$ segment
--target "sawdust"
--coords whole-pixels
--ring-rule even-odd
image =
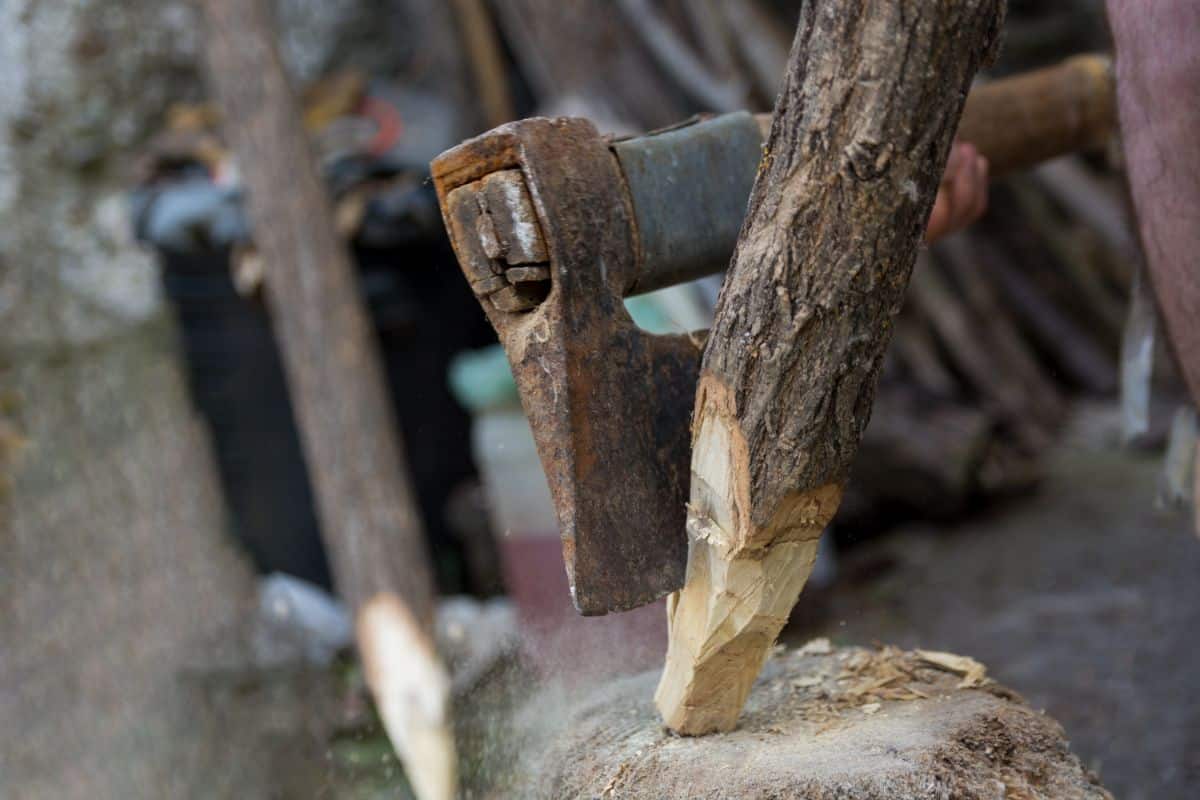
[[[820,637],[811,640],[798,649],[797,652],[802,655],[826,655],[832,652],[832,645],[829,639],[825,637]],[[786,652],[786,647],[782,645],[777,645],[775,652],[776,655]]]
[[[909,652],[893,647],[882,647],[874,650],[842,650],[833,659],[834,669],[826,668],[800,675],[789,682],[793,691],[803,693],[802,718],[812,722],[825,723],[842,719],[848,711],[857,710],[867,714],[877,713],[885,703],[924,700],[945,692],[944,674],[963,676],[954,689],[976,688],[987,684],[986,668],[974,659],[947,653],[920,650]],[[795,652],[796,656],[828,655],[834,652],[828,638],[813,639]],[[830,729],[831,725],[824,724],[815,731],[818,735]]]

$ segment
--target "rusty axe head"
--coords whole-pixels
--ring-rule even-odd
[[[555,503],[574,603],[584,615],[626,610],[661,597],[683,585],[686,556],[685,511],[690,440],[688,427],[700,356],[699,341],[684,335],[651,335],[636,328],[622,302],[638,281],[638,254],[627,185],[609,143],[587,120],[534,118],[505,125],[442,154],[432,165],[445,221],[461,267],[502,342],[519,389]]]

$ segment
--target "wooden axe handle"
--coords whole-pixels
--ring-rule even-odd
[[[980,84],[969,93],[957,133],[958,140],[972,143],[990,162],[989,175],[998,177],[1032,167],[1061,155],[1100,148],[1108,142],[1116,124],[1115,83],[1111,58],[1104,54],[1086,54],[1070,58],[1056,65]],[[754,115],[764,139],[770,129],[772,113]]]
[[[661,132],[614,142],[611,149],[621,164],[637,231],[637,270],[626,294],[638,294],[721,271],[728,266],[772,115],[727,114]],[[970,91],[956,138],[972,143],[989,161],[991,177],[1023,170],[1058,156],[1104,146],[1115,127],[1114,80],[1110,57],[1099,53],[1074,57],[1053,66],[981,84]]]
[[[1111,60],[1107,55],[1091,54],[1071,58],[1055,66],[980,85],[969,93],[957,134],[960,140],[973,143],[990,162],[990,173],[996,176],[1029,168],[1049,159],[1069,153],[1103,147],[1111,136],[1116,122],[1114,80]]]

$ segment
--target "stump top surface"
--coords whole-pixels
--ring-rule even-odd
[[[538,796],[560,798],[838,798],[842,800],[924,798],[973,799],[1110,798],[1069,751],[1062,729],[1054,720],[1029,708],[1017,695],[985,678],[982,667],[969,659],[895,650],[835,649],[820,641],[771,659],[754,688],[736,731],[695,738],[676,737],[663,728],[651,700],[658,673],[646,673],[603,687],[580,704],[563,732],[546,754],[539,774]]]

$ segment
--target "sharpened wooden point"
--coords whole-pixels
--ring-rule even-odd
[[[695,735],[732,730],[760,669],[812,569],[820,534],[834,515],[873,405],[879,373],[971,82],[980,64],[995,54],[1003,17],[1002,0],[947,0],[909,5],[877,0],[805,3],[752,195],[704,352],[695,402],[687,527],[689,554],[685,586],[669,600],[669,652],[655,700],[666,724],[678,733]]]
[[[768,525],[758,529],[749,519],[747,448],[732,411],[732,399],[719,381],[705,375],[699,389],[700,412],[694,442],[688,522],[689,556],[685,587],[668,599],[669,650],[655,700],[666,725],[679,734],[697,735],[734,729],[747,695],[812,570],[820,536],[841,501],[841,487],[832,485],[786,498]]]
[[[396,750],[418,800],[452,800],[456,796],[457,776],[455,748],[450,719],[450,680],[427,633],[418,624],[399,597],[383,591],[366,601],[357,615],[356,635],[367,683],[389,739]]]
[[[666,725],[677,733],[694,736],[734,729],[748,693],[812,570],[818,545],[815,540],[773,545],[762,560],[723,558],[715,547],[700,539],[689,543],[688,582],[683,590],[668,599],[669,648],[665,668],[654,699]]]

